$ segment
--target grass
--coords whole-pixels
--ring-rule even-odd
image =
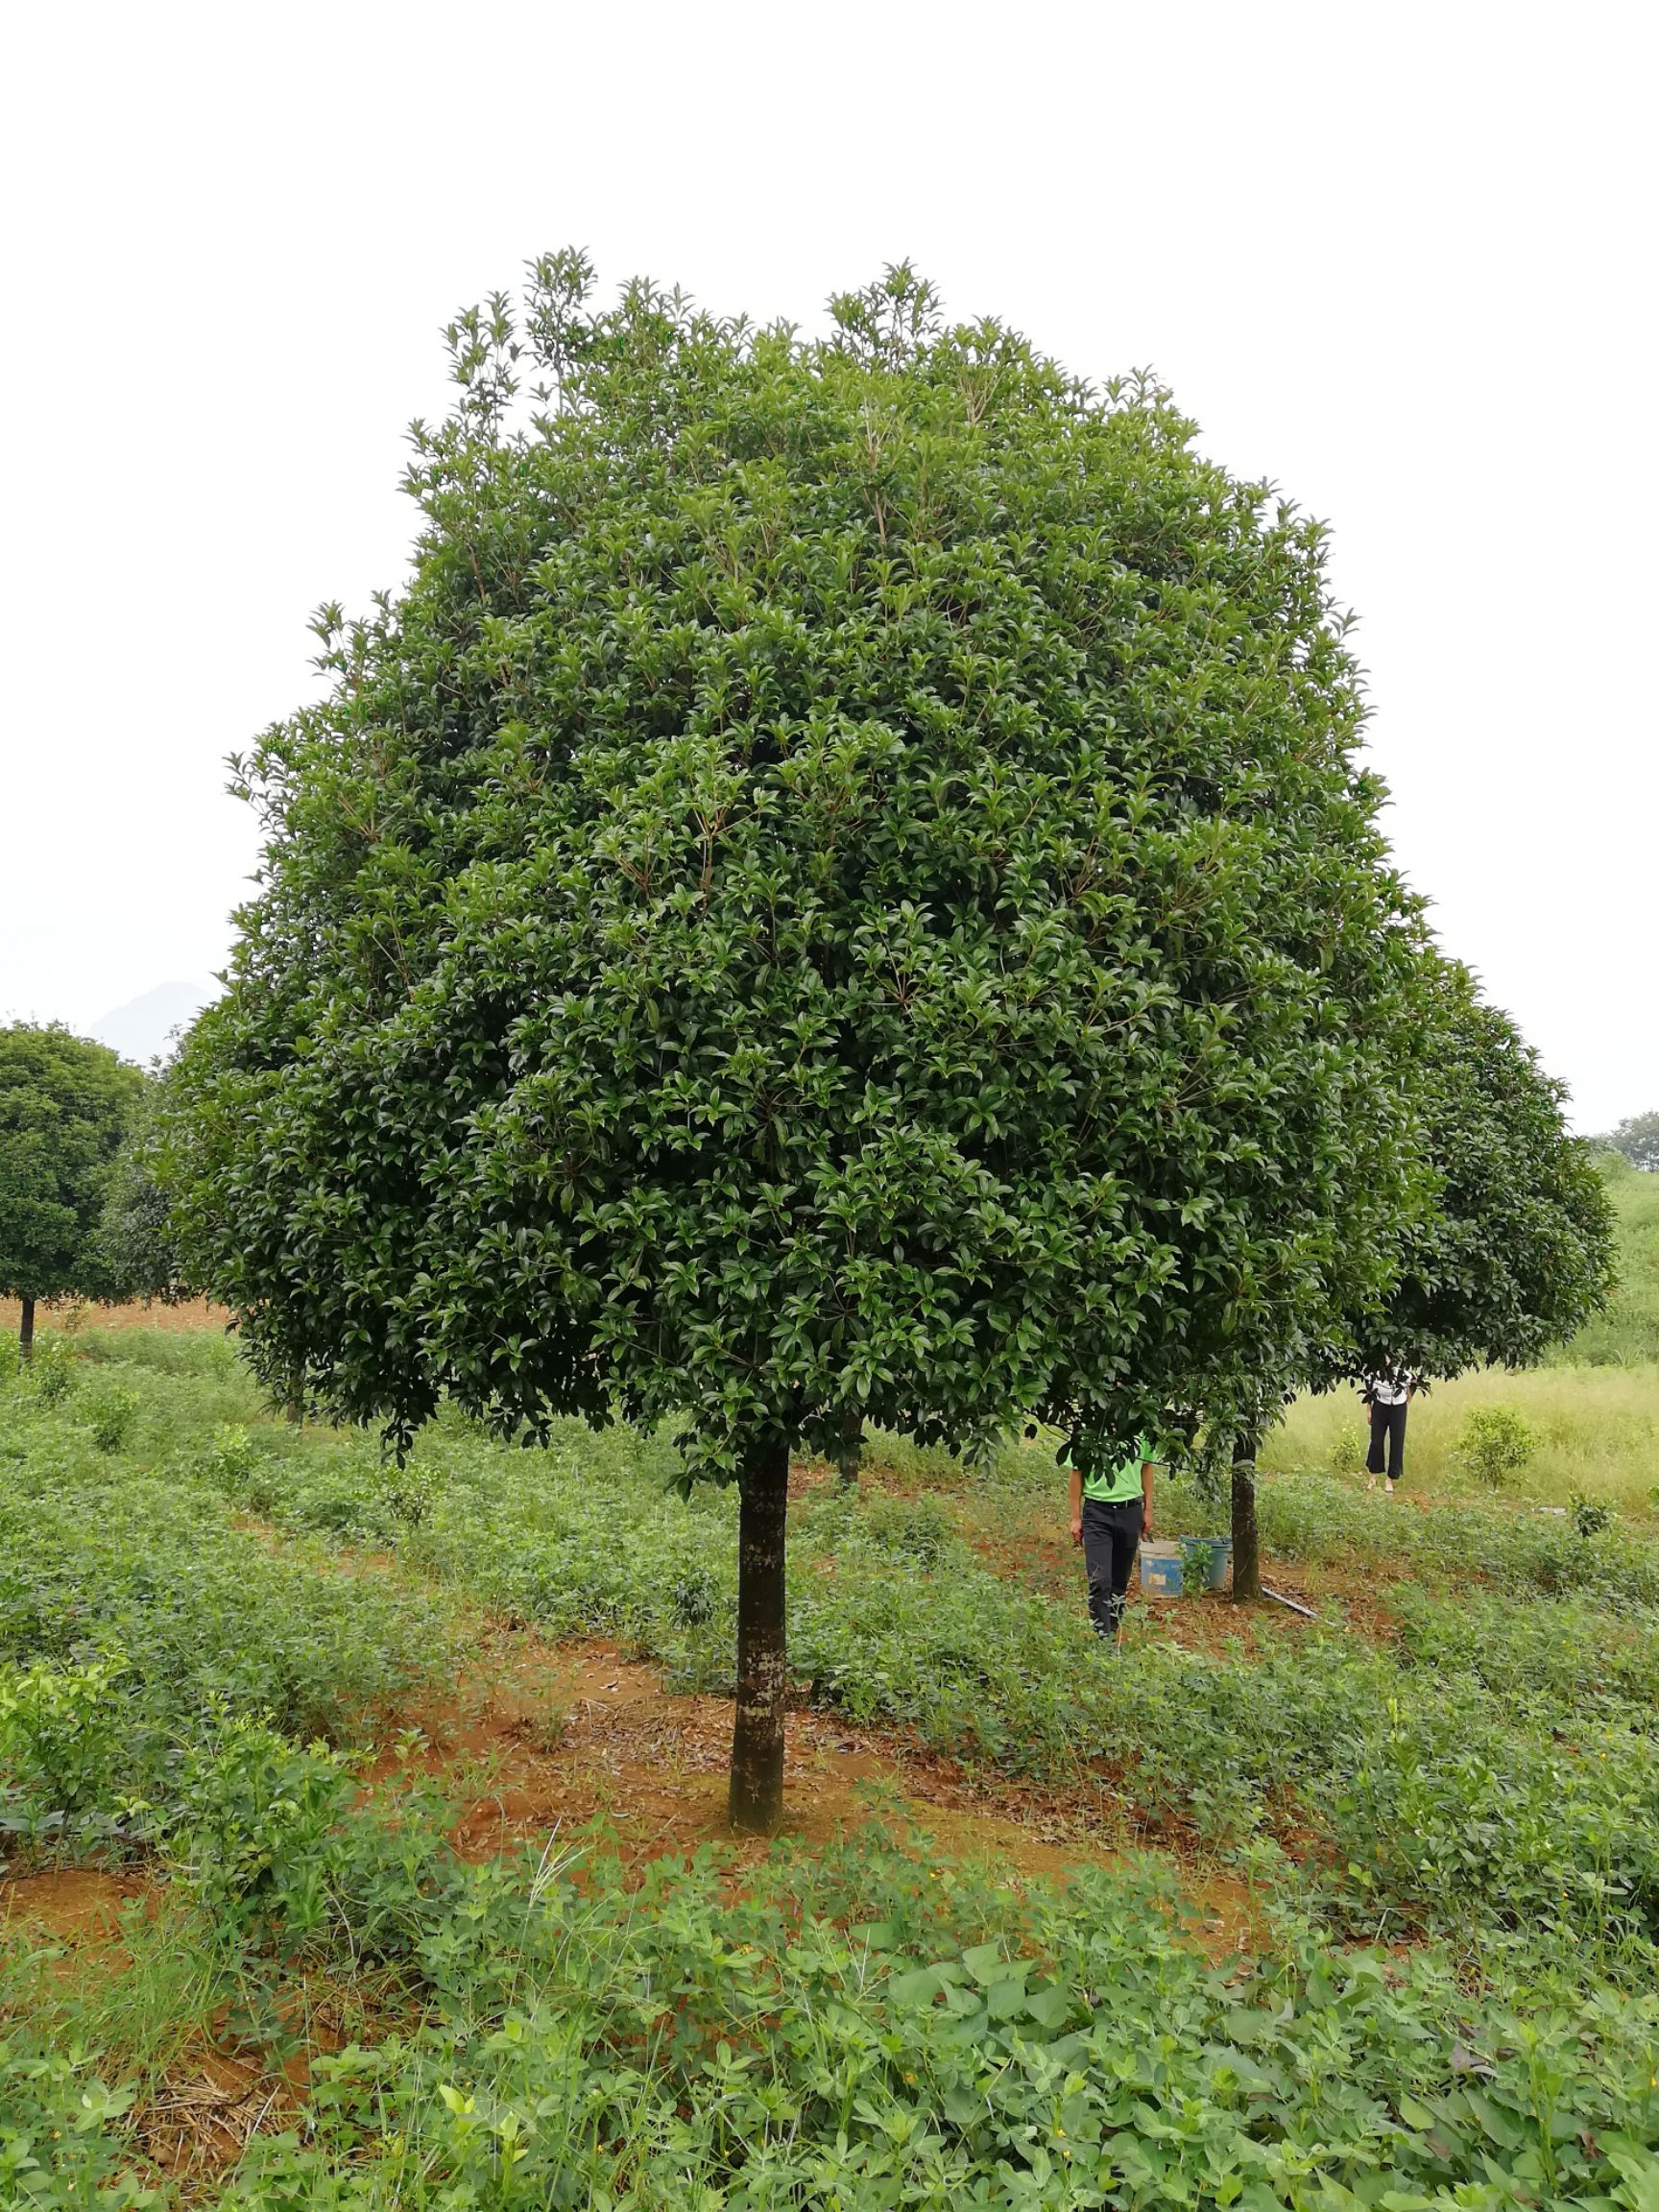
[[[599,1829],[472,1867],[455,1857],[443,1785],[363,1781],[414,1698],[445,1680],[483,1616],[616,1640],[685,1691],[729,1692],[735,1573],[733,1500],[675,1495],[672,1440],[563,1428],[544,1453],[504,1450],[457,1418],[435,1422],[400,1473],[365,1434],[268,1423],[222,1337],[87,1332],[0,1392],[0,1774],[13,1867],[132,1863],[149,1883],[117,1945],[11,1940],[0,1959],[0,2201],[60,2206],[376,2207],[1053,2205],[1435,2208],[1534,2203],[1642,2212],[1658,2187],[1659,1544],[1639,1502],[1590,1536],[1539,1504],[1584,1470],[1535,1457],[1504,1492],[1417,1459],[1427,1511],[1312,1463],[1263,1481],[1261,1519],[1271,1558],[1337,1572],[1366,1601],[1322,1597],[1316,1627],[1262,1619],[1193,1645],[1143,1607],[1114,1663],[1034,1549],[1061,1515],[1051,1451],[1010,1445],[983,1471],[878,1436],[858,1493],[818,1486],[793,1511],[789,1634],[800,1696],[889,1735],[897,1758],[955,1760],[989,1803],[1017,1789],[1125,1855],[1118,1870],[1082,1864],[1065,1888],[957,1863],[891,1811],[830,1849],[637,1854]],[[1262,1943],[1252,1961],[1217,1969],[1185,1928],[1170,1861],[1138,1851],[1148,1839],[1248,1881]],[[182,2160],[168,2128],[238,2052],[271,2086],[245,2154],[228,2136]],[[1527,1379],[1640,1417],[1644,1371],[1559,1369]],[[1163,1501],[1171,1529],[1214,1514],[1179,1486]]]
[[[1600,1165],[1614,1207],[1620,1281],[1607,1310],[1555,1354],[1556,1363],[1593,1366],[1654,1364],[1659,1361],[1659,1174],[1638,1172],[1617,1155],[1603,1155]]]
[[[1492,1369],[1437,1384],[1411,1404],[1407,1429],[1407,1487],[1444,1496],[1474,1496],[1481,1487],[1456,1455],[1468,1415],[1477,1407],[1503,1407],[1521,1415],[1536,1438],[1532,1458],[1512,1479],[1515,1495],[1541,1503],[1565,1503],[1574,1490],[1608,1498],[1625,1511],[1651,1516],[1659,1475],[1659,1366],[1553,1366],[1513,1373]],[[1263,1444],[1262,1465],[1278,1471],[1356,1463],[1363,1457],[1363,1415],[1355,1392],[1300,1399]]]
[[[1617,1223],[1620,1279],[1607,1310],[1538,1370],[1486,1370],[1436,1384],[1414,1402],[1408,1418],[1407,1486],[1454,1499],[1477,1494],[1481,1486],[1460,1456],[1471,1413],[1496,1407],[1518,1415],[1531,1433],[1532,1455],[1509,1484],[1518,1498],[1565,1505],[1575,1492],[1611,1502],[1625,1513],[1659,1518],[1659,1175],[1640,1174],[1615,1156],[1602,1162]],[[1262,1465],[1276,1471],[1360,1466],[1364,1452],[1364,1415],[1355,1391],[1298,1399],[1263,1444]]]

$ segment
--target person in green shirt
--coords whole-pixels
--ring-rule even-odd
[[[1083,1548],[1088,1580],[1090,1615],[1097,1634],[1115,1643],[1120,1632],[1129,1579],[1140,1542],[1152,1536],[1155,1463],[1148,1441],[1142,1436],[1121,1456],[1109,1448],[1100,1462],[1087,1475],[1068,1456],[1071,1539]]]

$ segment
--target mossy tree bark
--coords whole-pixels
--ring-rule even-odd
[[[1231,1486],[1232,1532],[1232,1594],[1235,1603],[1254,1602],[1261,1598],[1260,1557],[1257,1517],[1256,1476],[1257,1436],[1243,1433],[1237,1438]]]
[[[740,1479],[740,1504],[736,1691],[728,1814],[733,1827],[769,1835],[781,1816],[784,1754],[784,1695],[786,1673],[785,1559],[789,1454],[786,1439],[768,1439],[746,1460]]]

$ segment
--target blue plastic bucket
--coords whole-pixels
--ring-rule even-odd
[[[1173,1544],[1142,1543],[1139,1552],[1140,1578],[1142,1590],[1149,1594],[1164,1596],[1179,1596],[1184,1588],[1182,1559]]]
[[[1231,1553],[1231,1538],[1218,1536],[1187,1536],[1180,1539],[1180,1550],[1186,1584],[1190,1589],[1219,1592],[1225,1587]]]

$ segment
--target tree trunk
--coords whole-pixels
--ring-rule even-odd
[[[862,1418],[858,1417],[851,1422],[840,1437],[835,1456],[838,1488],[844,1491],[856,1489],[862,1458]]]
[[[1232,1526],[1232,1598],[1237,1603],[1257,1601],[1261,1596],[1260,1560],[1257,1519],[1256,1472],[1257,1438],[1249,1433],[1237,1437],[1231,1487]]]
[[[36,1301],[33,1296],[23,1296],[20,1301],[19,1344],[21,1360],[27,1361],[32,1358],[34,1346]]]
[[[733,1827],[769,1835],[781,1816],[784,1752],[784,1695],[786,1668],[785,1576],[786,1514],[789,1457],[787,1442],[781,1439],[765,1441],[745,1462],[740,1480],[740,1511],[736,1694],[728,1814]]]

